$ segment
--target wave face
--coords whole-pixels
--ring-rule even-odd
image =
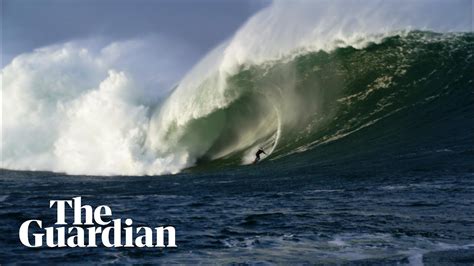
[[[124,49],[133,54],[136,48],[110,46],[98,55],[91,54],[87,49],[68,46],[44,49],[28,55],[22,55],[2,70],[2,167],[13,169],[50,170],[78,174],[131,175],[175,173],[194,165],[235,165],[251,163],[256,148],[263,147],[275,159],[310,150],[316,152],[321,145],[339,143],[350,136],[356,136],[355,142],[365,143],[369,140],[385,140],[372,149],[391,150],[403,144],[406,148],[423,140],[427,147],[440,142],[439,135],[430,132],[448,132],[455,127],[456,133],[440,136],[460,136],[448,139],[452,145],[463,145],[471,139],[473,121],[472,106],[474,35],[470,31],[469,14],[461,17],[450,4],[422,2],[408,6],[379,1],[361,6],[358,1],[321,1],[310,8],[306,5],[276,3],[254,16],[227,42],[216,48],[187,74],[168,97],[168,90],[156,91],[156,87],[168,87],[170,80],[158,85],[147,71],[134,71],[133,64],[114,59],[114,49]],[[444,14],[443,24],[421,15],[429,7],[431,15]],[[340,144],[332,155],[336,158],[352,152]],[[369,130],[382,123],[383,130]],[[451,30],[465,33],[442,33]]]
[[[272,158],[281,158],[297,152],[303,152],[325,144],[332,143],[364,130],[367,135],[359,135],[357,141],[384,139],[389,141],[377,147],[362,147],[367,150],[377,148],[396,150],[401,141],[416,143],[429,138],[435,133],[416,131],[428,126],[432,131],[457,130],[445,136],[467,136],[472,133],[472,106],[472,96],[474,61],[474,35],[470,33],[464,34],[442,34],[429,32],[413,31],[408,33],[384,38],[378,43],[371,43],[361,50],[351,47],[339,48],[329,52],[324,51],[301,53],[295,56],[255,65],[242,65],[238,71],[227,78],[224,97],[232,99],[229,104],[215,109],[205,116],[194,119],[181,125],[176,120],[163,139],[187,150],[202,152],[198,156],[204,162],[219,159],[228,164],[250,163],[256,150],[261,147],[272,153]],[[366,130],[381,122],[389,126],[381,130],[375,131]],[[461,119],[464,127],[454,128],[452,119]],[[447,139],[431,139],[433,146]],[[339,156],[343,156],[351,151],[340,148]],[[414,130],[407,132],[407,126]],[[462,144],[461,139],[455,144]]]

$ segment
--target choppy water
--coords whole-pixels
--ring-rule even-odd
[[[298,169],[300,174],[277,171],[271,162],[258,167],[252,166],[205,174],[193,173],[155,177],[101,177],[69,176],[37,172],[19,172],[1,171],[0,213],[2,242],[0,250],[0,262],[47,263],[199,263],[342,263],[425,264],[454,263],[472,265],[474,259],[474,174],[460,170],[459,166],[467,166],[455,152],[439,151],[435,157],[440,160],[457,157],[458,165],[438,171],[427,171],[417,167],[417,161],[412,158],[403,160],[404,170],[395,171],[379,167],[361,170],[357,164],[347,162],[344,168],[340,165],[320,164],[316,167]],[[47,207],[50,199],[66,199],[82,195],[83,202],[94,206],[105,204],[111,207],[115,217],[131,217],[137,224],[154,225],[170,224],[176,227],[178,249],[122,248],[29,249],[22,247],[18,239],[18,228],[24,220],[39,218],[50,224],[55,218],[55,211]]]

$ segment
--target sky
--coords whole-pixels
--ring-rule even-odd
[[[269,5],[271,0],[228,0],[224,1],[216,0],[0,0],[1,17],[0,33],[1,67],[7,65],[13,58],[22,53],[30,52],[37,48],[73,41],[95,38],[99,37],[109,42],[138,38],[152,34],[171,39],[175,42],[185,44],[192,49],[196,61],[227,38],[231,37],[235,32],[247,19],[260,10]],[[474,11],[474,5],[465,0],[465,7],[470,6],[471,16]],[[430,0],[432,3],[440,0]],[[438,20],[443,21],[442,15]]]
[[[176,41],[185,43],[192,47],[198,59],[234,33],[247,19],[264,7],[269,4],[269,0],[229,0],[225,1],[213,0],[58,0],[0,0],[2,15],[1,27],[2,35],[2,67],[6,65],[16,56],[22,53],[30,52],[37,48],[70,41],[100,37],[113,41],[117,41],[135,38],[152,34],[157,34]]]

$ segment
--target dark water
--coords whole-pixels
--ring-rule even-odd
[[[333,165],[321,164],[316,168],[299,169],[300,174],[278,173],[272,163],[264,164],[250,174],[246,174],[248,167],[210,174],[184,174],[173,176],[147,177],[100,177],[66,176],[35,172],[15,172],[3,171],[1,175],[0,232],[2,239],[0,251],[0,262],[47,263],[76,263],[206,263],[349,263],[420,264],[456,263],[470,265],[474,264],[474,173],[458,167],[468,166],[467,159],[473,159],[472,151],[468,156],[451,151],[439,151],[429,156],[434,160],[453,162],[453,167],[438,171],[428,171],[418,168],[417,160],[410,156],[400,159],[406,169],[399,171],[385,170],[383,166],[366,163],[371,168],[361,171],[358,164]],[[50,199],[67,199],[81,195],[84,203],[96,206],[104,204],[111,206],[115,217],[132,218],[136,224],[152,226],[171,224],[176,228],[178,249],[135,248],[103,248],[31,249],[21,246],[18,237],[19,226],[25,220],[40,218],[47,224],[54,223],[55,211],[47,207]]]
[[[209,162],[210,158],[225,149],[241,128],[223,126],[222,135],[203,157],[196,168],[171,176],[141,177],[122,177],[69,176],[44,172],[18,172],[2,170],[0,174],[0,263],[142,263],[229,264],[234,263],[267,264],[379,264],[474,265],[474,95],[473,84],[474,58],[474,38],[473,34],[449,35],[416,32],[404,37],[395,36],[361,50],[349,48],[340,49],[330,54],[319,52],[298,57],[289,63],[297,81],[292,88],[307,115],[299,118],[299,124],[283,123],[280,142],[271,156],[257,165],[239,166],[242,154],[238,152],[220,160]],[[20,223],[37,217],[49,225],[55,221],[55,210],[49,208],[49,200],[81,196],[84,204],[111,206],[115,218],[133,218],[134,224],[148,226],[173,225],[176,229],[177,249],[137,248],[98,248],[30,249],[22,246],[17,236]],[[241,71],[230,83],[248,90],[240,99],[217,115],[195,122],[188,134],[199,134],[192,139],[205,139],[205,130],[195,130],[218,121],[232,121],[239,125],[239,115],[246,110],[253,113],[262,102],[256,98],[252,88],[273,81],[288,69],[286,63],[262,70],[257,65]],[[280,116],[283,122],[292,116]],[[278,97],[269,92],[266,98]],[[323,88],[316,84],[330,84]]]

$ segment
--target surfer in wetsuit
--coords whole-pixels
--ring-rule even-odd
[[[257,151],[255,155],[256,157],[254,161],[254,164],[258,162],[260,160],[260,156],[262,153],[266,155],[267,155],[262,148],[258,148],[260,149]]]

